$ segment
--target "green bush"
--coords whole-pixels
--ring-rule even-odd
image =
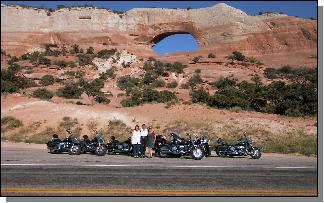
[[[168,71],[178,73],[183,73],[184,68],[188,67],[187,66],[182,64],[183,63],[177,62],[176,62],[172,64],[170,63],[168,63],[163,66],[165,66],[165,70]]]
[[[196,90],[192,90],[192,92],[190,94],[192,98],[192,102],[196,103],[201,102],[205,103],[208,102],[209,98],[209,92],[202,88]]]
[[[132,89],[134,87],[138,86],[140,83],[140,79],[131,77],[132,76],[124,76],[120,77],[117,81],[117,86],[122,90]]]
[[[19,61],[19,59],[15,56],[13,56],[7,61],[10,66],[12,64]]]
[[[201,73],[201,69],[196,69],[195,72],[196,73],[198,74]]]
[[[36,62],[33,64],[38,66],[39,65],[43,65],[50,66],[51,64],[51,63],[50,59],[49,59],[45,57],[39,57],[37,62]]]
[[[208,56],[208,58],[216,58],[215,54],[211,53],[209,53]]]
[[[155,80],[151,83],[150,87],[153,88],[164,87],[165,86],[165,82],[162,80]]]
[[[17,72],[21,69],[21,66],[20,65],[16,63],[12,63],[10,66],[9,64],[8,71],[12,71],[16,73]]]
[[[100,94],[96,94],[94,98],[96,102],[97,101],[99,103],[109,104],[110,102],[110,100],[102,93],[98,93]]]
[[[94,64],[92,62],[93,58],[94,57],[88,54],[81,54],[81,53],[77,55],[78,59],[78,62],[80,66],[90,65]]]
[[[114,79],[116,77],[115,70],[116,72],[116,67],[113,67],[107,70],[105,71],[107,72],[101,73],[100,74],[100,79],[106,80],[109,78],[107,77]]]
[[[11,70],[1,70],[1,93],[12,93],[16,92],[21,89],[25,89],[29,87],[35,86],[35,85],[32,80],[29,79],[24,77],[18,76],[15,75],[15,71]]]
[[[79,45],[75,44],[73,45],[72,46],[69,51],[72,55],[73,54],[81,53]]]
[[[70,84],[66,85],[66,86],[59,89],[58,88],[57,95],[57,96],[66,98],[67,99],[79,99],[83,91],[82,88],[78,87],[78,85],[74,84]]]
[[[32,96],[38,98],[46,100],[48,100],[52,98],[54,96],[52,92],[47,90],[48,89],[43,88],[39,88],[41,89],[38,89],[34,91],[33,92]]]
[[[193,58],[192,61],[196,63],[202,58],[204,57],[201,56],[197,56]]]
[[[94,54],[94,48],[93,47],[89,47],[86,52],[86,54]]]
[[[229,77],[225,77],[227,78],[222,78],[217,81],[213,82],[212,85],[215,88],[221,89],[222,88],[235,86],[237,83],[237,79],[236,79]]]
[[[172,92],[166,90],[162,90],[164,91],[159,92],[159,97],[157,101],[161,103],[165,103],[172,100],[176,100],[177,99],[176,95]]]
[[[167,84],[167,87],[170,88],[176,88],[178,85],[179,84],[175,81],[172,82]]]
[[[68,66],[68,63],[67,62],[62,60],[57,60],[59,61],[55,61],[54,60],[53,65],[59,66],[60,68],[64,68]]]
[[[107,50],[109,49],[104,49],[100,51],[97,53],[97,56],[98,58],[107,59],[109,58],[117,52],[117,49],[113,49]]]
[[[241,52],[235,51],[230,55],[227,57],[232,60],[243,61],[245,60],[245,57]]]
[[[202,83],[203,81],[200,76],[199,74],[195,74],[187,81],[189,82],[187,82],[189,86],[193,87],[197,85],[198,84]]]
[[[44,75],[41,79],[40,83],[44,86],[53,85],[55,83],[55,79],[54,76],[50,75]]]

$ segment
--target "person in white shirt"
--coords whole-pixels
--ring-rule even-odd
[[[147,142],[148,129],[147,129],[145,124],[142,124],[142,129],[140,130],[141,134],[141,157],[145,157],[145,154]]]
[[[139,156],[140,147],[141,141],[141,133],[139,129],[139,127],[140,126],[136,125],[134,130],[132,134],[131,141],[131,142],[133,146],[133,154],[134,158],[138,158]]]

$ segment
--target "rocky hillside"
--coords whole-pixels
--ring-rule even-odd
[[[213,7],[198,9],[170,9],[150,8],[132,9],[124,13],[117,13],[110,10],[87,7],[62,8],[54,11],[34,8],[25,8],[18,6],[11,6],[1,5],[1,48],[9,53],[22,54],[33,50],[47,43],[60,44],[77,44],[83,47],[91,46],[96,49],[111,48],[125,49],[139,56],[146,56],[155,55],[150,47],[167,36],[177,33],[190,33],[196,38],[200,46],[199,52],[203,53],[212,51],[218,54],[228,54],[238,49],[245,54],[257,56],[269,65],[279,65],[283,58],[285,63],[294,63],[297,54],[300,65],[312,65],[316,63],[317,31],[317,24],[315,20],[309,20],[278,14],[270,14],[254,16],[250,16],[240,10],[221,3]],[[280,60],[272,62],[273,57]]]

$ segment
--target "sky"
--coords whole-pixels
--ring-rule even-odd
[[[117,11],[126,11],[135,8],[146,8],[150,7],[165,8],[185,8],[189,7],[194,8],[200,8],[209,7],[219,3],[225,3],[231,6],[239,9],[250,15],[254,15],[260,12],[282,12],[291,16],[298,16],[304,18],[314,17],[317,18],[317,1],[1,1],[1,4],[22,4],[30,6],[42,6],[55,9],[59,5],[73,6],[74,5],[92,5],[101,8],[106,8]],[[187,51],[192,51],[197,49],[198,45],[193,37],[187,34],[183,34],[179,35],[173,35],[166,38],[153,47],[153,50],[160,54]]]

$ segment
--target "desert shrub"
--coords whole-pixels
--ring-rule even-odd
[[[69,50],[70,53],[73,54],[81,53],[80,50],[80,49],[79,45],[75,44],[73,45],[72,46]]]
[[[151,83],[150,87],[153,88],[164,87],[165,86],[165,82],[162,80],[155,80]]]
[[[176,95],[172,92],[166,90],[162,90],[164,91],[159,92],[159,97],[157,101],[161,103],[165,103],[174,99],[176,100],[177,99]]]
[[[59,68],[64,68],[68,66],[68,63],[66,61],[60,60],[56,60],[58,61],[54,61],[53,64],[54,65],[61,67]]]
[[[10,130],[23,126],[23,123],[18,119],[12,116],[6,116],[1,118],[1,128],[5,130]]]
[[[100,73],[100,74],[99,78],[104,80],[108,80],[106,79],[110,78],[114,79],[116,76],[115,72],[116,68],[117,67],[113,67],[107,70],[105,71],[107,72]]]
[[[37,62],[36,62],[33,64],[38,66],[39,65],[43,65],[50,66],[51,64],[51,63],[50,59],[49,59],[45,57],[39,57]]]
[[[2,55],[6,56],[7,55],[5,51],[6,50],[1,49],[1,55]]]
[[[209,92],[202,88],[196,90],[192,90],[190,94],[192,98],[192,102],[196,103],[201,102],[205,103],[208,102],[209,98]]]
[[[215,93],[212,97],[210,97],[208,101],[208,105],[212,107],[223,108],[228,108],[235,107],[237,106],[242,108],[245,109],[249,106],[249,101],[245,98],[243,93],[241,93],[241,91],[235,88],[231,87],[229,87],[220,90],[216,92]]]
[[[97,93],[94,98],[96,102],[97,101],[99,103],[109,104],[110,102],[110,100],[102,93]]]
[[[168,71],[178,73],[183,73],[184,68],[188,67],[187,66],[179,62],[174,62],[173,64],[169,63],[165,64],[164,67],[165,65],[165,70]]]
[[[107,135],[112,136],[112,135],[114,136],[119,140],[124,140],[130,137],[130,132],[131,134],[132,129],[128,126],[121,120],[110,120],[103,130],[103,134],[109,136]],[[105,137],[106,140],[110,139],[107,137]]]
[[[94,54],[94,48],[92,47],[88,47],[90,48],[87,48],[86,54]]]
[[[176,88],[178,85],[179,84],[175,81],[172,82],[167,84],[167,87],[170,88]]]
[[[1,93],[11,93],[16,92],[21,89],[25,89],[29,87],[35,86],[35,85],[32,80],[29,79],[24,77],[18,76],[16,76],[14,71],[10,70],[1,70]]]
[[[139,85],[140,83],[140,79],[132,77],[128,75],[129,76],[124,76],[120,77],[117,81],[117,86],[122,90],[129,90]]]
[[[198,74],[201,73],[201,69],[196,69],[195,72],[196,73]]]
[[[88,54],[83,54],[79,53],[81,54],[77,54],[78,60],[78,62],[80,66],[90,65],[94,64],[92,62],[93,56],[92,56]]]
[[[202,58],[204,57],[201,56],[197,56],[193,58],[192,61],[196,63]]]
[[[81,95],[83,91],[82,88],[78,87],[78,85],[74,84],[67,84],[66,86],[59,89],[58,88],[57,95],[57,96],[66,98],[67,99],[76,99],[80,98]]]
[[[208,58],[216,58],[215,54],[211,53],[209,53],[208,56]]]
[[[39,88],[41,89],[38,89],[34,91],[33,92],[32,96],[38,98],[46,100],[48,100],[52,98],[54,96],[52,92],[47,90],[48,89],[43,88]]]
[[[213,82],[212,85],[214,88],[218,88],[219,89],[224,88],[229,86],[230,87],[235,86],[237,83],[237,79],[235,79],[231,77],[225,77],[227,78],[222,78],[217,81]]]
[[[41,81],[40,81],[43,86],[53,85],[55,81],[55,80],[54,76],[50,75],[44,75],[41,79]]]
[[[124,107],[128,107],[137,106],[141,104],[141,102],[137,99],[133,97],[131,97],[129,98],[124,99],[121,101],[121,105]]]
[[[187,82],[189,86],[193,87],[197,85],[198,84],[202,83],[203,81],[200,76],[199,74],[195,74],[187,81],[189,82]]]
[[[189,89],[190,87],[188,83],[183,83],[185,84],[181,84],[180,87],[182,89]]]
[[[241,52],[235,51],[230,55],[227,57],[232,60],[243,61],[245,60],[245,57]]]
[[[15,56],[13,56],[7,61],[10,66],[12,64],[19,61],[19,59]]]
[[[98,58],[107,59],[109,58],[117,52],[117,49],[113,49],[107,50],[109,49],[104,49],[100,51],[97,53],[97,56]]]
[[[151,88],[147,88],[143,90],[142,97],[142,103],[151,102],[158,101],[159,97],[160,96],[158,91],[150,89]]]
[[[248,62],[256,64],[260,64],[258,65],[262,64],[259,60],[254,57],[247,57],[246,56],[245,61]]]
[[[9,64],[8,71],[19,72],[17,71],[21,70],[21,66],[20,65],[16,63],[12,63],[10,66]]]

